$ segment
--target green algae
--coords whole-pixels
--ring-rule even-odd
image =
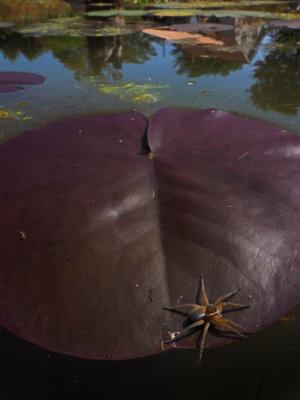
[[[161,90],[171,87],[169,86],[171,85],[155,83],[138,84],[133,82],[109,83],[103,83],[99,82],[97,78],[92,77],[85,80],[87,82],[92,84],[99,92],[107,94],[115,97],[121,100],[129,101],[135,103],[145,103],[152,104],[157,102],[162,99],[162,95]]]
[[[33,118],[31,117],[26,115],[22,112],[18,111],[14,111],[9,109],[0,109],[0,122],[3,120],[8,119],[27,120],[29,120]]]

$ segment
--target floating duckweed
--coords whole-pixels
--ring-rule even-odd
[[[33,118],[31,117],[26,115],[22,112],[18,111],[6,110],[0,110],[0,121],[6,119],[13,118],[11,119],[24,120],[29,120]]]
[[[5,111],[1,110],[0,111],[0,121],[2,119],[9,118],[9,113]]]
[[[151,94],[146,93],[144,94],[143,94],[136,96],[131,99],[132,102],[141,103],[154,103],[158,102],[161,98],[160,94],[159,93],[155,93]]]
[[[162,98],[161,89],[165,89],[170,87],[170,85],[162,84],[149,83],[145,84],[135,84],[134,82],[130,82],[115,84],[104,83],[98,82],[96,78],[92,77],[85,81],[93,84],[94,87],[99,91],[106,94],[114,96],[119,99],[129,101],[135,103],[154,103],[160,101]]]

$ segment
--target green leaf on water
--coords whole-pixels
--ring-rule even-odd
[[[151,13],[151,12],[144,10],[98,10],[100,11],[96,10],[94,11],[90,11],[85,13],[86,16],[91,17],[108,17],[113,16],[120,15],[128,17],[135,17],[147,15],[147,14]]]
[[[42,37],[43,36],[58,36],[81,37],[113,36],[118,35],[122,35],[132,33],[132,29],[121,26],[105,26],[99,25],[99,21],[87,20],[81,17],[76,17],[74,18],[62,18],[56,19],[43,23],[29,25],[18,30],[21,33],[26,36]]]

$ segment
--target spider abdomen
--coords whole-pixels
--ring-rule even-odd
[[[206,307],[202,306],[197,306],[199,307],[194,308],[188,315],[187,317],[190,321],[195,322],[202,320],[205,315],[205,311]]]

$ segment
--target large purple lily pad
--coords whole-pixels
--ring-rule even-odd
[[[35,73],[17,72],[12,72],[4,71],[0,73],[0,93],[16,91],[23,89],[23,86],[15,86],[18,85],[34,85],[43,83],[45,79],[43,76]]]
[[[299,251],[300,219],[298,211],[300,200],[300,139],[280,128],[261,122],[227,114],[219,110],[189,111],[159,110],[151,119],[149,127],[145,117],[135,112],[89,116],[63,121],[22,134],[0,146],[0,211],[1,215],[0,324],[22,337],[51,350],[94,359],[108,358],[115,359],[137,357],[160,351],[162,339],[169,339],[169,332],[182,330],[183,317],[164,311],[161,307],[195,301],[200,275],[204,273],[207,295],[211,301],[237,287],[243,288],[234,300],[251,305],[250,309],[228,313],[228,317],[253,332],[271,323],[299,301]],[[194,334],[176,343],[177,346],[195,348],[198,334]],[[142,136],[146,129],[153,158],[141,151]],[[228,342],[228,338],[208,335],[207,347]]]

